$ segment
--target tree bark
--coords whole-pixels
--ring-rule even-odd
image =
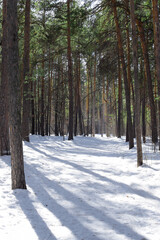
[[[89,128],[90,122],[89,119],[90,121],[89,116],[89,107],[90,101],[88,100],[90,100],[89,96],[89,92],[90,78],[90,73],[89,64],[87,64],[87,94],[86,103],[86,107],[87,121],[87,130],[86,134],[88,137],[89,133]]]
[[[92,117],[93,117],[92,122],[92,134],[94,138],[95,136],[95,105],[96,101],[95,100],[96,86],[96,53],[95,53],[94,68],[94,75],[93,90],[93,102]]]
[[[22,137],[24,141],[28,141],[29,143],[29,125],[30,107],[30,98],[29,87],[30,83],[29,78],[29,74],[30,68],[29,70],[30,59],[29,54],[30,56],[30,0],[26,0],[25,13],[25,19],[24,38],[24,47],[23,66],[23,110],[22,129]]]
[[[121,138],[122,128],[121,130],[122,124],[122,82],[121,75],[120,60],[118,56],[118,116],[117,131],[117,137],[120,138]]]
[[[32,124],[31,131],[32,135],[35,134],[35,102],[34,89],[34,85],[32,81],[31,83],[31,118]]]
[[[159,15],[158,0],[152,0],[153,10],[153,22],[154,38],[154,47],[155,53],[156,69],[156,75],[158,87],[158,103],[159,121],[159,127],[158,131],[159,137],[159,151],[160,149],[160,32]]]
[[[138,49],[136,29],[135,9],[134,4],[134,0],[130,0],[130,6],[131,12],[130,10],[131,15],[132,33],[133,44],[132,42],[133,50],[133,57],[134,75],[135,93],[135,129],[136,133],[137,149],[137,167],[141,166],[143,163],[142,150],[141,137],[141,133],[140,114],[140,85],[138,77]]]
[[[8,113],[8,107],[9,109],[8,102],[8,82],[7,57],[7,38],[8,34],[7,25],[7,4],[6,0],[3,0],[3,18],[2,29],[3,33],[2,40],[2,70],[1,77],[0,96],[0,110],[1,108],[0,115],[0,155],[10,154],[9,132]]]
[[[40,122],[41,126],[40,124],[41,128],[41,136],[42,136],[46,135],[44,133],[44,119],[45,115],[44,106],[45,90],[44,79],[44,74],[45,68],[44,70],[45,66],[44,59],[45,53],[43,49],[43,55],[42,66],[43,74],[41,78],[41,124]]]
[[[8,35],[10,36],[8,39],[8,74],[9,106],[9,122],[10,134],[11,156],[11,171],[12,185],[12,189],[20,188],[21,189],[26,189],[23,158],[23,151],[21,131],[21,112],[20,83],[19,79],[18,48],[18,41],[17,6],[17,0],[7,0],[7,15]]]
[[[73,140],[73,83],[72,68],[72,64],[71,47],[71,42],[70,35],[71,37],[70,28],[70,4],[71,0],[67,0],[67,40],[68,46],[67,50],[68,62],[68,75],[69,91],[69,133],[68,140]]]

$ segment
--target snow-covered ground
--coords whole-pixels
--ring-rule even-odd
[[[11,190],[10,167],[10,157],[5,156],[0,158],[0,239],[3,240],[143,240],[160,240],[160,153],[154,153],[149,145],[143,148],[144,156],[144,166],[136,168],[136,148],[129,151],[128,146],[123,139],[111,138],[96,136],[95,138],[87,137],[77,137],[72,141],[63,141],[63,137],[49,137],[31,136],[31,142],[24,145],[25,172],[27,185],[28,190]]]

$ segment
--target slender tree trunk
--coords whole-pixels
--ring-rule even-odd
[[[40,77],[38,77],[38,101],[37,99],[38,103],[37,110],[38,110],[37,115],[37,119],[38,131],[38,135],[42,134],[41,133],[41,129],[40,116],[41,116],[40,111],[40,101],[41,103],[40,98],[40,83],[39,85],[40,81]]]
[[[146,113],[145,115],[146,109],[146,104],[145,93],[145,89],[143,89],[143,93],[142,104],[142,129],[143,143],[147,142],[146,141]]]
[[[118,21],[116,5],[116,1],[114,0],[112,0],[113,6],[114,17],[116,26],[117,37],[118,41],[119,54],[121,59],[123,74],[125,89],[126,102],[127,116],[128,123],[129,135],[129,149],[133,148],[134,146],[133,134],[133,130],[131,114],[130,94],[126,69],[126,66],[125,61],[123,48],[122,41],[121,33],[120,28]]]
[[[62,74],[62,100],[63,98],[62,103],[62,136],[64,136],[65,132],[65,128],[64,130],[65,124],[65,86],[63,74],[63,65],[62,67],[62,72],[61,70]]]
[[[122,86],[121,71],[120,64],[120,60],[118,57],[118,117],[117,132],[117,137],[120,138],[121,138],[121,137],[122,129],[121,131],[122,121],[121,123],[122,119]]]
[[[24,38],[24,47],[23,66],[23,110],[22,129],[22,139],[29,142],[29,124],[30,106],[30,102],[29,83],[29,66],[30,62],[29,58],[30,50],[30,0],[26,0],[25,13],[25,19]]]
[[[115,122],[115,136],[117,136],[117,105],[116,101],[117,103],[116,98],[116,86],[114,78],[113,81],[113,89],[114,103],[114,108],[113,106],[114,110]]]
[[[19,79],[18,46],[18,37],[17,4],[17,0],[7,0],[7,17],[8,35],[10,36],[8,39],[8,75],[9,107],[9,123],[10,133],[11,155],[11,171],[12,185],[12,189],[20,188],[21,189],[26,189],[23,158],[23,151],[21,131],[21,112],[20,83]]]
[[[81,71],[80,66],[80,61],[81,63],[80,57],[80,53],[78,53],[78,79],[77,77],[78,81],[78,103],[77,101],[78,106],[78,110],[79,124],[79,132],[81,136],[83,133],[83,119],[82,114],[81,99],[81,76],[80,69]]]
[[[49,127],[50,129],[49,122],[50,117],[51,101],[51,74],[50,76],[51,72],[51,64],[50,49],[50,45],[49,48],[49,61],[48,76],[48,94],[47,99],[46,114],[46,126],[45,130],[47,137],[49,134]]]
[[[71,42],[70,23],[70,4],[71,0],[67,0],[67,38],[68,46],[67,50],[68,62],[68,75],[69,91],[69,135],[68,140],[73,140],[73,82],[72,69],[72,65],[71,48]]]
[[[76,76],[75,77],[75,81],[74,92],[75,92],[74,97],[75,101],[74,99],[75,102],[74,107],[75,110],[74,111],[74,136],[77,136],[77,129],[78,121],[77,117],[78,111],[78,71],[77,62],[76,64],[76,68],[75,72]]]
[[[160,98],[160,31],[159,16],[160,12],[159,11],[158,4],[158,0],[152,0],[153,10],[153,21],[154,37],[154,48],[155,52],[156,68],[156,75],[158,87],[158,97]],[[159,99],[158,103],[159,121],[159,127],[158,131],[159,137],[159,151],[160,149],[160,99]]]
[[[7,26],[7,4],[6,0],[3,0],[3,21],[2,28],[3,33],[2,40],[2,72],[1,77],[0,96],[0,110],[1,108],[0,115],[0,155],[10,154],[9,132],[8,115],[8,79],[7,60],[7,37],[8,33]]]
[[[45,72],[44,65],[44,56],[45,54],[43,50],[43,57],[42,66],[43,74],[41,78],[41,136],[44,136],[44,116],[45,118],[44,114],[45,116],[44,107],[44,100],[45,96],[44,92],[45,88],[44,81],[44,70]]]
[[[130,36],[129,27],[127,27],[127,72],[128,82],[130,94],[130,97],[132,92],[132,98],[133,114],[133,138],[135,138],[135,107],[134,92],[133,84],[132,80],[131,71],[131,58],[130,54],[131,56],[130,47]],[[128,22],[127,23],[128,25]]]
[[[107,78],[106,91],[106,136],[109,137],[109,103],[108,105],[109,97],[109,81]]]
[[[94,68],[94,76],[93,91],[93,105],[92,114],[93,118],[92,123],[92,133],[94,138],[95,136],[95,100],[96,86],[96,53],[95,53]]]
[[[103,138],[104,128],[104,106],[105,92],[105,84],[104,75],[102,78],[102,85],[103,83],[102,90],[102,98],[101,113],[101,135]]]
[[[59,128],[58,124],[59,110],[59,88],[60,76],[60,72],[58,69],[58,76],[55,80],[56,83],[55,84],[56,91],[55,92],[55,136],[59,136]],[[59,60],[58,63],[59,65]]]
[[[87,94],[86,103],[86,107],[87,121],[87,137],[89,134],[89,92],[90,78],[90,70],[88,65],[87,68]]]
[[[134,0],[130,0],[131,16],[132,29],[133,47],[133,56],[134,74],[135,92],[135,128],[136,132],[137,150],[137,167],[141,166],[143,163],[142,150],[141,137],[141,133],[140,114],[140,85],[138,77],[138,51],[137,46],[138,48],[137,39],[136,28],[135,9],[134,4]]]
[[[35,134],[35,103],[34,88],[34,84],[31,80],[31,114],[32,126],[31,131],[32,135]]]
[[[154,99],[153,92],[153,88],[151,76],[150,67],[148,51],[147,43],[145,38],[145,34],[142,22],[140,20],[136,19],[136,21],[138,28],[140,36],[142,49],[144,61],[145,73],[147,81],[148,91],[149,100],[150,104],[151,118],[151,123],[152,137],[152,141],[153,143],[157,143],[158,139],[157,132],[157,126],[156,111]]]

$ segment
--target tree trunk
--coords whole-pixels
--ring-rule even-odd
[[[7,9],[6,0],[3,0],[3,23],[2,28],[3,26],[2,47],[2,72],[1,77],[0,96],[0,110],[1,108],[0,115],[0,155],[10,154],[9,132],[8,117],[8,82],[7,57],[7,13]]]
[[[127,74],[126,70],[126,66],[125,61],[123,48],[122,41],[121,33],[118,21],[116,5],[116,1],[114,0],[112,0],[113,6],[114,17],[116,26],[117,37],[118,43],[119,54],[121,59],[123,74],[125,89],[126,102],[127,116],[128,123],[129,135],[129,149],[133,148],[134,146],[133,134],[133,130],[131,114],[130,97],[130,92],[128,82]]]
[[[9,106],[9,122],[10,134],[11,156],[11,167],[12,189],[20,188],[21,189],[26,189],[23,158],[23,151],[21,131],[21,109],[20,86],[19,75],[18,52],[18,32],[17,9],[17,0],[7,0],[7,15],[8,35],[10,36],[8,39],[8,74]]]
[[[46,129],[45,129],[47,137],[49,134],[50,136],[49,132],[50,132],[49,128],[50,130],[50,124],[51,108],[51,62],[50,49],[50,45],[49,47],[49,61],[48,76],[48,94],[47,99],[46,114]]]
[[[89,92],[90,78],[90,70],[88,65],[87,68],[87,92],[86,103],[86,107],[87,121],[87,132],[86,134],[88,137],[89,133]]]
[[[142,129],[143,143],[147,142],[146,141],[146,119],[145,115],[147,114],[145,114],[146,108],[146,101],[145,96],[146,98],[145,93],[145,88],[143,89],[142,98]]]
[[[109,131],[109,106],[108,102],[109,98],[109,81],[107,78],[106,91],[106,135],[108,138],[110,134]]]
[[[67,38],[68,46],[67,50],[68,62],[68,75],[69,91],[69,135],[68,140],[73,140],[73,82],[72,69],[72,65],[71,48],[71,41],[70,36],[71,38],[70,27],[70,4],[71,0],[67,0]]]
[[[34,85],[32,81],[31,83],[31,118],[32,124],[31,131],[32,135],[35,134],[35,102],[34,89]]]
[[[135,92],[135,128],[136,132],[137,150],[137,167],[141,166],[143,164],[142,149],[141,138],[141,134],[140,115],[140,85],[138,77],[138,49],[136,29],[135,11],[134,4],[134,0],[130,0],[131,16],[132,29],[132,33],[133,43],[132,42],[133,48],[133,58],[134,74]]]
[[[29,124],[30,106],[30,102],[29,83],[29,67],[30,61],[29,57],[30,51],[30,0],[26,0],[25,13],[25,19],[24,38],[24,47],[23,66],[23,110],[22,129],[22,139],[29,142]]]
[[[160,12],[159,14],[158,4],[158,0],[152,0],[153,10],[153,22],[154,38],[154,47],[155,53],[156,69],[156,75],[158,87],[158,103],[159,121],[159,127],[158,131],[159,137],[159,151],[160,149],[160,98],[159,100],[160,96],[160,31],[159,16]]]
[[[121,130],[122,124],[122,82],[121,75],[120,60],[118,56],[118,116],[117,131],[117,137],[120,138],[121,138],[122,128]]]
[[[37,99],[38,103],[37,110],[37,121],[38,131],[38,135],[42,134],[41,133],[40,117],[41,116],[40,111],[40,77],[38,77],[38,95]]]
[[[95,136],[95,100],[96,86],[96,53],[95,53],[94,68],[94,76],[93,91],[93,102],[92,117],[93,117],[92,124],[92,133],[94,138]]]
[[[55,89],[56,87],[55,95],[55,136],[59,136],[59,128],[58,124],[59,112],[59,89],[60,75],[60,70],[58,70],[58,76],[56,80],[55,78]]]
[[[43,55],[42,66],[43,74],[41,78],[41,124],[40,122],[41,126],[41,136],[44,136],[44,116],[45,118],[44,114],[45,116],[44,107],[44,96],[45,98],[44,89],[45,88],[44,81],[44,70],[45,72],[44,65],[44,57],[45,53],[43,49]]]
[[[145,72],[147,83],[148,89],[148,93],[150,105],[151,117],[151,123],[152,137],[152,141],[153,143],[157,143],[158,139],[157,132],[157,126],[156,111],[154,99],[153,93],[153,89],[151,76],[150,67],[148,51],[147,43],[145,38],[145,34],[142,22],[140,20],[136,19],[136,21],[138,28],[140,36],[142,49],[144,61]]]

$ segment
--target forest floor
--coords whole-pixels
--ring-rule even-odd
[[[143,240],[160,240],[160,153],[153,151],[150,144],[143,146],[144,166],[137,168],[136,163],[136,147],[128,151],[128,145],[124,139],[101,137],[98,134],[95,138],[87,137],[75,137],[74,141],[63,141],[63,137],[49,137],[31,136],[31,143],[24,143],[24,149],[25,171],[27,186],[27,190],[11,190],[10,165],[10,156],[5,156],[0,158],[0,239],[5,240]]]

